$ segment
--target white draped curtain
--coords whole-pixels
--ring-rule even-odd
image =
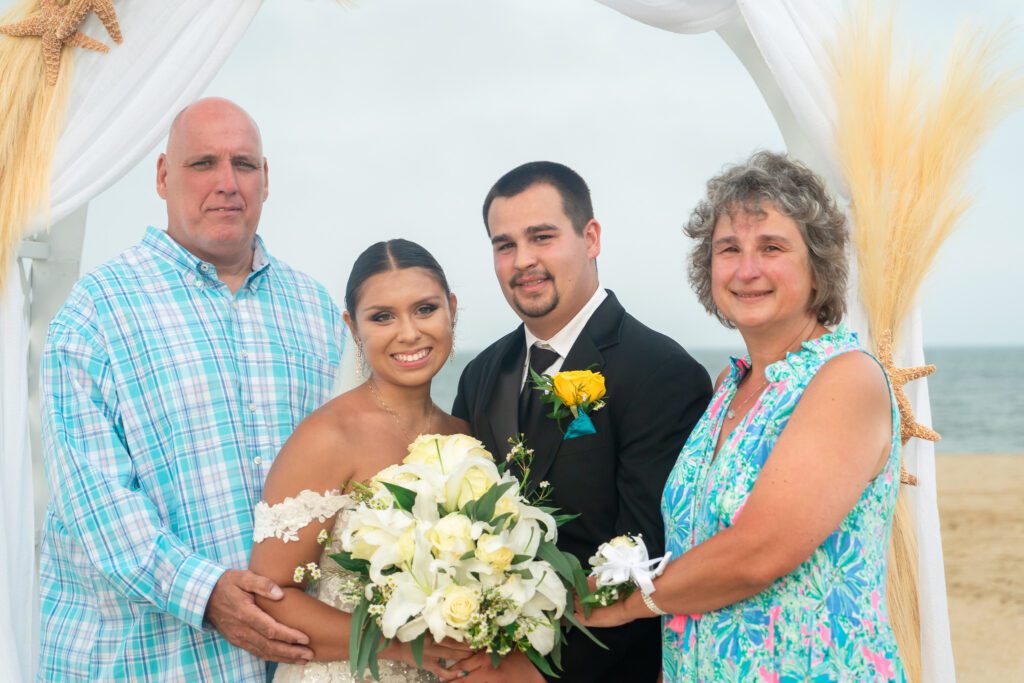
[[[168,3],[149,0],[119,0],[115,4],[125,41],[107,54],[76,50],[74,79],[64,129],[56,151],[51,178],[51,203],[44,219],[51,225],[80,208],[130,170],[161,140],[176,112],[201,95],[260,9],[263,0],[177,0]],[[0,681],[28,681],[34,679],[37,638],[32,464],[28,435],[28,295],[22,291],[20,273],[14,271],[0,306],[0,428],[0,651]],[[36,280],[31,296],[34,301],[67,295]],[[83,28],[87,34],[109,41],[101,24],[92,16]]]
[[[35,665],[36,597],[32,460],[29,447],[27,385],[28,330],[21,276],[18,264],[14,263],[8,276],[6,289],[0,302],[0,427],[0,621],[0,681],[28,681],[33,679]]]
[[[805,142],[814,154],[803,160],[816,169],[845,201],[849,200],[841,173],[834,138],[835,109],[831,92],[827,47],[836,30],[840,16],[839,3],[820,0],[596,0],[613,9],[655,27],[679,33],[697,33],[714,30],[724,33],[734,19],[744,23],[768,68],[763,79],[751,68],[761,90],[768,96],[777,90],[792,113],[793,121],[778,119],[785,139]],[[919,575],[923,680],[944,683],[955,680],[949,625],[935,477],[934,444],[914,438],[903,448],[907,470],[917,475],[920,485],[910,489],[908,498],[915,520],[920,560]],[[898,367],[924,365],[923,336],[918,309],[903,326],[894,355]],[[932,424],[927,384],[923,378],[905,387],[920,423]],[[868,330],[855,290],[850,291],[851,327],[868,339]],[[792,124],[797,130],[786,130]]]

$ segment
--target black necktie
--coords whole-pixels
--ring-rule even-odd
[[[544,414],[544,406],[541,400],[541,392],[533,387],[532,373],[528,373],[519,398],[519,431],[525,433],[538,417]],[[560,356],[557,352],[534,345],[529,350],[530,354],[529,365],[531,370],[541,374],[551,366]]]

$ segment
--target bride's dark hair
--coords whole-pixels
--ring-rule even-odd
[[[442,287],[446,295],[450,295],[450,289],[444,272],[437,260],[423,247],[416,243],[398,238],[373,244],[358,256],[353,266],[347,283],[345,295],[345,305],[350,315],[354,315],[363,284],[369,278],[379,273],[410,268],[423,268],[432,274]]]

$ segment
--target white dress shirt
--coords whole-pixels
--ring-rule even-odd
[[[595,311],[607,297],[607,292],[599,284],[596,291],[579,312],[560,330],[548,340],[542,340],[532,333],[529,326],[525,326],[525,342],[528,352],[524,359],[523,373],[520,387],[524,385],[529,374],[529,350],[535,345],[557,352],[559,357],[546,369],[541,374],[552,375],[560,371],[565,359]]]

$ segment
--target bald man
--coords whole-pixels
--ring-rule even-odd
[[[269,194],[268,169],[257,125],[245,111],[227,100],[207,99],[193,104],[176,117],[157,169],[157,191],[167,205],[167,231],[149,227],[140,244],[81,278],[50,325],[42,372],[45,459],[51,498],[44,525],[40,562],[42,623],[39,680],[266,681],[268,661],[304,662],[312,656],[306,635],[280,625],[255,605],[254,594],[276,599],[282,591],[270,581],[245,570],[251,544],[253,511],[276,453],[299,422],[328,398],[341,355],[342,324],[339,310],[321,285],[270,255],[257,233],[263,203]]]

